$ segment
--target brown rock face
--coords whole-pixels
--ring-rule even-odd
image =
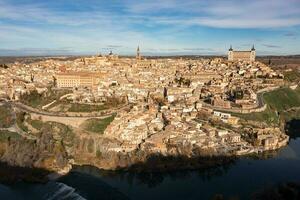
[[[64,147],[60,141],[54,140],[52,134],[48,132],[43,131],[40,138],[37,140],[30,140],[22,138],[20,139],[12,139],[7,141],[6,148],[0,160],[9,164],[9,165],[16,166],[35,168],[41,168],[46,169],[50,171],[55,171],[64,167],[68,164],[68,156],[66,152]]]

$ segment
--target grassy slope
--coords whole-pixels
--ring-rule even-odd
[[[287,109],[289,109],[293,107],[299,107],[300,105],[300,89],[298,88],[295,90],[293,90],[289,88],[283,88],[278,90],[277,90],[264,94],[264,99],[267,104],[273,109],[275,109],[278,111],[283,111]]]
[[[42,121],[38,120],[36,120],[28,119],[27,121],[30,125],[31,123],[31,126],[38,130],[41,130],[43,127],[44,123]]]
[[[55,100],[59,100],[60,97],[66,94],[72,92],[68,90],[50,90],[50,89],[44,94],[38,94],[38,92],[36,91],[31,92],[30,94],[26,94],[21,97],[21,101],[25,104],[35,108],[41,108],[41,107],[50,103]]]
[[[90,132],[92,132],[102,134],[104,133],[104,131],[109,124],[114,120],[115,116],[116,115],[112,115],[112,116],[102,119],[95,119],[97,118],[86,120],[83,125],[84,129]]]
[[[38,92],[37,91],[33,91],[29,94],[24,94],[21,98],[21,102],[32,107],[40,109],[42,108],[42,106],[46,105],[56,100],[56,102],[46,109],[50,110],[49,109],[59,105],[64,106],[70,106],[67,111],[70,112],[97,112],[112,108],[114,108],[124,103],[122,100],[115,98],[111,98],[106,101],[103,105],[91,105],[87,104],[71,103],[67,100],[66,99],[60,100],[60,97],[71,92],[70,90],[54,90],[48,89],[48,91],[42,94],[38,94]]]
[[[9,138],[13,139],[11,138],[15,138],[18,139],[22,137],[18,134],[14,132],[12,132],[5,130],[1,130],[0,133],[0,142],[4,142],[8,140]]]
[[[300,81],[300,74],[298,70],[294,70],[290,71],[284,72],[284,79],[289,82],[296,82]]]
[[[269,105],[266,110],[262,112],[253,113],[245,114],[233,114],[233,115],[241,118],[247,120],[256,121],[265,122],[269,124],[276,123],[278,123],[278,119],[277,112],[274,110],[270,109]]]
[[[104,105],[95,105],[83,104],[71,103],[71,106],[69,110],[67,111],[72,112],[88,112],[101,111],[106,109],[106,106]]]
[[[242,118],[246,120],[249,120],[265,122],[269,124],[273,123],[277,124],[279,121],[277,112],[283,112],[288,109],[290,109],[296,107],[300,107],[300,90],[298,87],[296,90],[292,90],[289,88],[283,88],[267,93],[265,93],[263,97],[266,104],[267,102],[268,106],[268,107],[265,111],[257,113],[241,114],[234,114],[237,116]],[[282,115],[286,118],[288,116]]]

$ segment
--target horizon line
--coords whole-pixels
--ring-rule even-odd
[[[54,54],[37,55],[31,54],[33,55],[0,55],[0,58],[11,57],[75,57],[92,56],[96,56],[100,54]],[[227,55],[225,54],[171,54],[167,55],[161,54],[154,54],[152,55],[142,55],[142,57],[191,57],[189,56],[196,57],[219,57],[217,56],[223,57],[227,57]],[[276,57],[285,56],[285,57],[292,56],[300,56],[300,54],[265,54],[263,55],[256,55],[256,57],[263,57],[272,56]],[[123,57],[134,57],[137,56],[133,54],[127,55],[129,54],[113,54]],[[109,54],[101,54],[102,56],[106,56]]]

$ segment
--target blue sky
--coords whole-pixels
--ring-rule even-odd
[[[133,55],[138,44],[143,54],[154,55],[194,54],[199,55],[217,54],[218,55],[225,54],[231,43],[234,49],[248,50],[254,43],[259,55],[300,54],[300,0],[294,0],[171,0],[42,0],[0,0],[0,55],[39,55],[84,54],[107,53],[111,50],[119,54],[128,55]]]

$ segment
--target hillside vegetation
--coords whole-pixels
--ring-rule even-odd
[[[300,80],[300,72],[297,70],[293,70],[291,71],[287,71],[283,73],[284,75],[284,79],[289,82],[299,82]]]
[[[289,88],[283,88],[267,93],[265,93],[263,97],[266,103],[270,106],[270,108],[278,111],[282,111],[295,107],[300,107],[300,91],[299,86],[297,89],[293,90]]]
[[[112,115],[112,116],[106,118],[100,119],[94,118],[86,120],[83,125],[83,129],[90,132],[101,134],[103,134],[107,126],[114,120],[115,116],[116,115]]]
[[[39,108],[39,109],[43,106],[48,104],[55,100],[59,101],[59,98],[62,96],[71,92],[70,90],[51,90],[50,88],[45,92],[40,94],[35,90],[28,94],[25,94],[20,98],[22,103],[23,103],[30,106],[35,108]]]
[[[289,88],[281,88],[264,94],[263,97],[264,101],[268,106],[266,110],[262,112],[245,114],[233,114],[245,120],[264,122],[268,124],[278,124],[280,120],[279,121],[279,117],[284,117],[282,118],[287,119],[290,114],[287,113],[287,111],[300,107],[300,88],[298,87],[297,89],[293,90]],[[300,116],[293,114],[293,118],[299,118]]]

